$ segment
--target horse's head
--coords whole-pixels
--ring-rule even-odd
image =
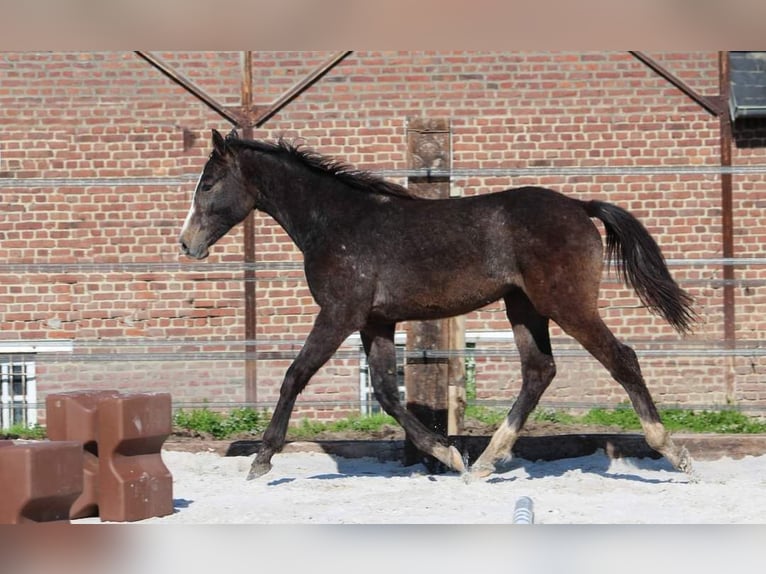
[[[236,154],[231,146],[236,137],[235,130],[225,138],[217,131],[213,130],[212,138],[213,150],[203,169],[192,198],[192,203],[179,237],[180,246],[183,253],[198,260],[208,256],[210,247],[233,227],[242,221],[255,207],[255,200],[247,190]]]

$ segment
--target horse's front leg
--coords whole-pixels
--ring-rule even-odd
[[[347,327],[347,322],[322,311],[318,316],[312,329],[302,349],[287,371],[280,390],[280,395],[272,417],[264,434],[262,444],[248,474],[248,480],[264,475],[272,468],[271,461],[272,456],[283,448],[290,418],[297,397],[312,377],[332,356],[345,339],[354,331],[354,327]]]

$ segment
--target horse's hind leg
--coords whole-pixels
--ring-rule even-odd
[[[471,475],[475,477],[483,477],[493,472],[498,461],[510,459],[512,447],[529,415],[536,406],[540,398],[554,377],[556,370],[551,349],[548,326],[549,320],[537,312],[525,294],[519,290],[506,297],[506,311],[513,328],[515,342],[520,353],[522,373],[522,386],[518,397],[505,419],[493,435],[487,447],[472,466]]]
[[[355,330],[350,319],[348,328],[342,318],[321,311],[302,349],[287,371],[280,389],[280,395],[272,417],[264,434],[262,444],[251,466],[248,479],[256,478],[268,472],[271,468],[271,459],[274,454],[281,451],[284,445],[290,417],[297,397],[318,369],[329,360],[348,335]]]
[[[384,411],[394,418],[403,428],[414,445],[422,452],[433,456],[448,468],[462,473],[466,470],[461,455],[456,448],[447,444],[447,439],[428,429],[410,412],[401,404],[398,394],[396,361],[394,337],[395,325],[369,325],[361,331],[363,344],[368,357],[373,388],[377,399]]]
[[[613,377],[625,389],[634,408],[638,415],[649,446],[666,457],[677,470],[691,473],[691,458],[686,448],[675,445],[661,421],[658,411],[643,378],[637,357],[632,348],[618,341],[598,315],[583,321],[566,320],[558,323],[562,328],[575,338],[597,359],[604,365]]]

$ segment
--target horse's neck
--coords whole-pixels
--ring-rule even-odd
[[[308,245],[319,235],[338,224],[334,202],[325,176],[300,165],[289,166],[272,158],[262,156],[253,162],[252,179],[260,191],[262,198],[258,208],[267,213],[279,223],[301,251],[305,251]]]

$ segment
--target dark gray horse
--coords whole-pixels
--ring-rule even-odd
[[[399,422],[415,446],[458,472],[467,472],[462,456],[445,438],[427,429],[398,401],[394,337],[397,322],[442,318],[466,313],[503,298],[521,358],[523,383],[517,400],[470,472],[479,477],[492,473],[497,462],[510,456],[511,448],[527,418],[556,373],[549,337],[549,320],[553,320],[602,363],[626,391],[639,416],[648,444],[669,459],[676,469],[688,471],[691,465],[688,451],[673,444],[644,382],[634,350],[618,341],[599,316],[597,303],[605,253],[593,217],[605,225],[607,260],[616,261],[621,277],[636,291],[643,304],[666,319],[678,332],[688,332],[694,319],[690,297],[672,280],[658,246],[638,220],[621,208],[601,201],[580,201],[545,188],[526,187],[472,197],[443,200],[415,199],[402,187],[281,141],[275,143],[239,140],[234,132],[225,137],[213,130],[213,150],[203,170],[179,240],[184,253],[196,259],[206,258],[212,245],[256,208],[274,217],[304,254],[306,280],[320,310],[304,346],[286,373],[275,409],[248,478],[269,472],[273,455],[282,449],[294,402],[316,371],[326,363],[349,335],[359,330],[368,357],[375,396],[384,410]]]

